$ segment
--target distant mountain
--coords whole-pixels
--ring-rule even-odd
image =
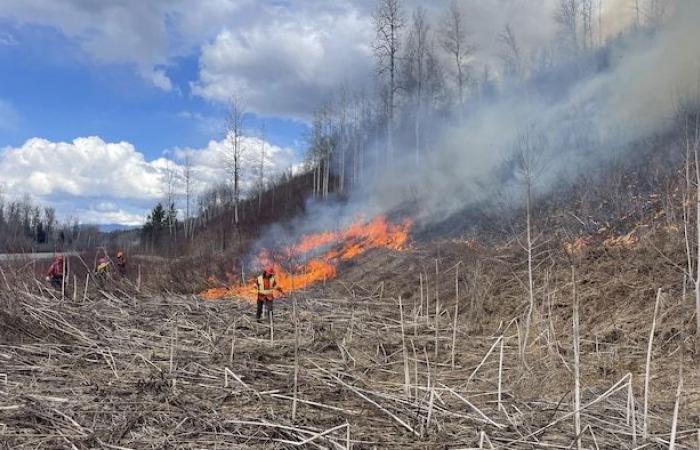
[[[140,228],[140,226],[133,225],[115,224],[98,224],[97,226],[100,232],[109,233],[119,231],[126,231]]]

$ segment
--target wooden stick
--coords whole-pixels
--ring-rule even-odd
[[[503,356],[504,340],[502,335],[499,339],[500,341],[499,363],[498,378],[498,388],[497,399],[498,411],[501,411],[503,409],[502,402],[502,383],[503,361]]]
[[[83,301],[84,303],[87,299],[87,294],[89,283],[90,275],[89,271],[86,275],[86,279],[85,284],[83,296]]]
[[[669,450],[675,450],[677,428],[679,411],[682,391],[683,389],[683,371],[684,359],[683,344],[681,340],[680,362],[679,367],[678,382],[673,413],[671,432],[669,446]]]
[[[580,346],[579,323],[579,307],[576,289],[575,269],[572,265],[571,271],[572,275],[573,309],[573,340],[574,362],[574,421],[576,440],[576,446],[577,450],[582,450],[581,439],[580,392]]]
[[[477,372],[483,365],[489,356],[495,348],[503,338],[501,334],[492,345],[489,350],[468,378],[466,385],[467,389],[473,378]],[[502,360],[498,365],[502,366]],[[501,351],[502,354],[502,348]],[[500,373],[500,368],[499,371]]]
[[[419,284],[420,294],[420,298],[421,310],[423,307],[423,302],[424,298],[423,289],[423,280],[422,273],[419,272]],[[424,314],[427,316],[427,309],[426,307]]]
[[[435,318],[434,317],[435,325],[435,334],[434,353],[436,362],[438,358],[438,350],[439,328],[440,305],[439,294],[439,273],[438,260],[436,257],[435,262]]]
[[[455,306],[453,322],[452,346],[451,353],[451,369],[454,370],[455,368],[455,352],[456,344],[458,312],[459,310],[459,286],[458,282],[459,272],[459,262],[455,269]]]
[[[399,296],[400,324],[401,322],[401,334],[402,348],[404,371],[404,392],[407,397],[410,397],[411,392],[410,387],[411,384],[409,364],[407,350],[405,337],[404,322],[403,305],[402,300],[402,296]]]
[[[296,421],[297,404],[298,394],[298,385],[299,363],[298,352],[299,354],[299,324],[297,312],[297,304],[296,295],[293,294],[293,309],[294,331],[295,334],[294,351],[293,397],[292,410],[291,416],[293,422]]]
[[[236,317],[233,318],[232,332],[231,341],[231,345],[229,359],[230,363],[234,362],[233,361],[234,354],[234,350],[236,335]]]
[[[657,314],[658,314],[661,297],[661,290],[660,287],[657,291],[656,301],[655,304],[647,350],[645,375],[644,388],[643,419],[642,437],[646,441],[648,437],[648,408],[650,384],[650,378],[652,354],[653,342],[656,324]]]
[[[68,258],[64,258],[64,261],[62,265],[62,269],[61,298],[62,301],[65,300],[66,274],[67,270]]]
[[[77,276],[75,275],[72,277],[74,278],[73,285],[73,302],[76,302],[77,300]]]
[[[177,345],[178,318],[176,313],[175,317],[174,328],[173,333],[171,338],[170,357],[169,371],[172,375],[174,368],[174,360],[175,348]]]
[[[632,447],[635,448],[637,447],[637,437],[636,414],[636,403],[634,399],[633,384],[632,379],[632,375],[630,372],[629,376],[628,395],[628,423],[630,426],[632,438]]]

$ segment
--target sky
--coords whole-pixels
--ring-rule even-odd
[[[220,167],[226,102],[235,94],[248,112],[246,123],[251,154],[263,145],[260,130],[264,122],[268,165],[275,172],[300,164],[304,150],[304,137],[312,114],[342,83],[354,87],[372,87],[375,70],[372,48],[374,33],[371,17],[376,0],[0,0],[0,189],[9,199],[30,195],[36,202],[56,207],[59,217],[78,217],[82,223],[140,224],[154,204],[164,198],[164,173],[186,153],[192,155],[199,190],[225,177]],[[555,0],[459,0],[468,13],[468,26],[478,49],[476,57],[486,60],[493,54],[499,32],[507,22],[517,30],[524,47],[535,47],[553,36]],[[406,17],[419,4],[435,19],[447,9],[448,0],[426,1],[404,0]]]

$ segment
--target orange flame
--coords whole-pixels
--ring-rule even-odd
[[[368,222],[358,220],[344,230],[336,232],[324,232],[303,236],[299,242],[285,250],[285,256],[290,259],[302,257],[312,251],[328,246],[333,246],[320,256],[310,259],[297,271],[289,272],[271,258],[268,251],[261,252],[256,260],[259,266],[271,265],[275,268],[278,285],[286,292],[305,288],[316,283],[335,278],[339,263],[353,259],[373,248],[385,248],[395,250],[400,250],[406,247],[412,222],[408,220],[396,225],[388,223],[385,217],[379,216]],[[240,286],[219,287],[206,290],[199,295],[206,299],[218,299],[228,297],[244,298],[253,301],[257,298],[255,279],[251,279],[246,285]]]

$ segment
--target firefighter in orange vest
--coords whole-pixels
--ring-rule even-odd
[[[269,267],[264,270],[262,274],[258,276],[256,285],[257,291],[257,302],[256,319],[259,323],[261,320],[263,309],[264,305],[269,318],[272,319],[274,292],[277,291],[283,294],[283,290],[278,286],[275,277],[275,272],[273,267]]]
[[[63,284],[64,272],[64,257],[61,255],[56,255],[54,259],[47,272],[46,280],[49,281],[52,286],[57,289],[61,289]]]

